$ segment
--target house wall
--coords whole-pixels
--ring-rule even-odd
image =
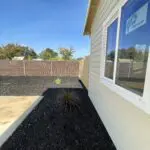
[[[132,104],[124,99],[120,96],[113,92],[100,81],[100,75],[102,67],[100,62],[101,62],[102,47],[102,43],[103,35],[102,37],[103,23],[107,17],[113,10],[118,3],[123,0],[101,0],[95,17],[92,25],[91,34],[91,53],[89,63],[89,95],[98,113],[102,120],[112,139],[118,150],[150,150],[150,115],[145,114],[145,113],[137,108]]]

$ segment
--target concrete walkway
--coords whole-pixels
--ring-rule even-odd
[[[5,135],[6,131],[13,126],[12,131],[16,129],[15,128],[19,127],[17,126],[19,125],[15,123],[18,121],[22,121],[21,118],[22,118],[24,113],[29,109],[30,109],[35,102],[38,101],[39,96],[0,96],[0,143],[4,140],[6,140],[2,138],[8,138]],[[9,131],[9,134],[11,134],[11,131]]]

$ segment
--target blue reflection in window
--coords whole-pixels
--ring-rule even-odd
[[[118,55],[117,72],[116,83],[121,86],[129,90],[142,96],[143,94],[145,78],[147,62],[148,58],[150,42],[150,5],[149,0],[129,0],[126,4],[122,9],[121,19],[120,36]]]
[[[117,27],[118,23],[118,19],[117,19],[108,27],[107,34],[107,42],[106,57],[105,72],[105,77],[107,77],[111,79],[113,79],[114,65],[115,54],[116,44]]]

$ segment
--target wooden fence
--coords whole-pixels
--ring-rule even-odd
[[[80,75],[79,74],[79,62],[75,61],[18,61],[12,60],[14,61],[4,60],[0,60],[0,76],[73,76],[71,77]]]
[[[79,77],[86,87],[88,90],[89,82],[89,56],[86,57],[80,61],[79,70]]]

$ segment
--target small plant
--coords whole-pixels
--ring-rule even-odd
[[[74,92],[66,91],[63,96],[64,106],[65,111],[68,111],[69,112],[74,110],[75,109],[79,110],[79,105],[77,101],[79,99],[72,93]]]
[[[54,82],[56,83],[54,84],[60,85],[62,82],[63,81],[59,78],[57,78]]]

